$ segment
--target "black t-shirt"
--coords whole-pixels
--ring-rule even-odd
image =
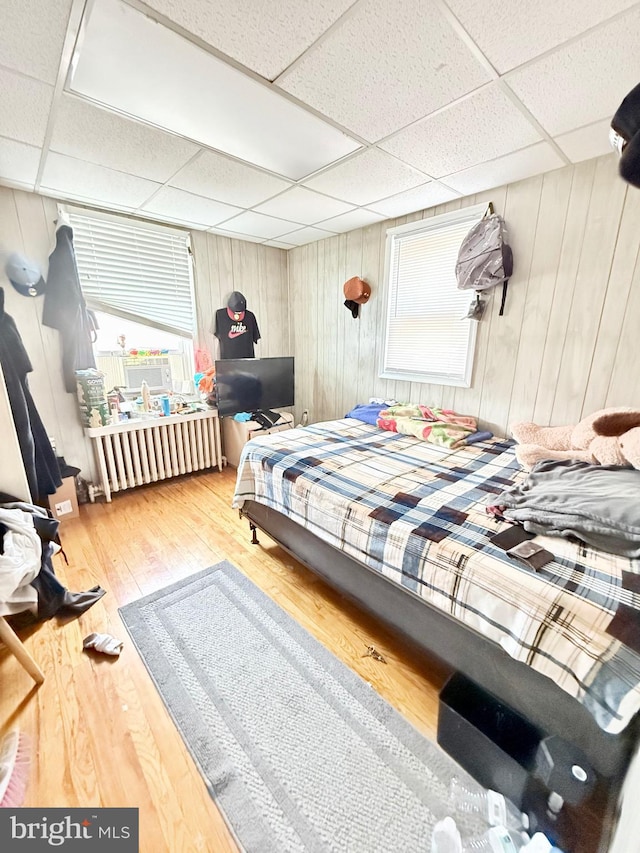
[[[254,344],[258,342],[260,335],[255,315],[251,312],[246,310],[240,313],[237,321],[227,308],[216,310],[214,333],[220,343],[220,359],[255,358]]]

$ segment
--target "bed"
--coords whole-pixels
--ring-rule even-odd
[[[559,735],[583,750],[599,777],[614,789],[627,767],[631,748],[637,739],[640,702],[640,607],[639,562],[593,549],[577,541],[539,537],[556,559],[536,574],[512,560],[488,539],[508,525],[486,512],[492,498],[523,477],[510,441],[491,440],[455,449],[436,446],[413,436],[400,435],[348,418],[254,439],[243,450],[233,503],[243,515],[333,585],[516,710],[545,733]],[[620,609],[625,611],[623,631],[618,624]]]

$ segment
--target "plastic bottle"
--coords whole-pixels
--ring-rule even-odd
[[[447,817],[435,825],[432,837],[431,849],[432,853],[525,853],[531,841],[526,832],[508,830],[502,826],[491,827],[480,836],[468,840],[463,843],[459,831],[453,818]],[[547,850],[531,847],[532,853],[550,853],[550,844]]]
[[[547,815],[551,821],[555,822],[564,804],[564,801],[561,795],[556,792],[552,791],[548,797],[547,808]]]
[[[501,794],[491,790],[472,790],[455,776],[452,780],[450,790],[453,807],[456,811],[481,814],[490,826],[503,826],[516,832],[529,829],[529,819],[527,815],[519,810],[515,805]]]
[[[481,836],[463,843],[462,853],[518,853],[523,850],[530,841],[529,837],[526,832],[514,831],[508,829],[503,826],[492,826]]]
[[[539,833],[534,834],[529,843],[524,847],[522,849],[521,853],[562,853],[559,848],[555,847],[543,833],[537,832]]]
[[[141,395],[142,399],[143,409],[146,412],[150,411],[151,407],[151,399],[150,390],[146,380],[142,380],[141,387]]]

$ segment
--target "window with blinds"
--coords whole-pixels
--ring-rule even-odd
[[[381,376],[387,378],[470,387],[477,322],[463,319],[474,293],[457,289],[455,270],[458,252],[464,238],[474,224],[480,220],[486,211],[486,204],[387,230],[386,277],[388,288],[388,303],[384,352]]]
[[[191,339],[194,331],[194,316],[188,232],[140,223],[129,220],[70,213],[69,218],[73,228],[74,247],[81,285],[86,300],[90,308]]]

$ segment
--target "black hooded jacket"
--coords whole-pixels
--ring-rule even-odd
[[[55,492],[62,482],[57,461],[46,431],[35,405],[28,386],[27,375],[33,369],[14,320],[4,311],[4,290],[0,287],[0,362],[4,376],[5,382],[32,500],[38,501]]]

